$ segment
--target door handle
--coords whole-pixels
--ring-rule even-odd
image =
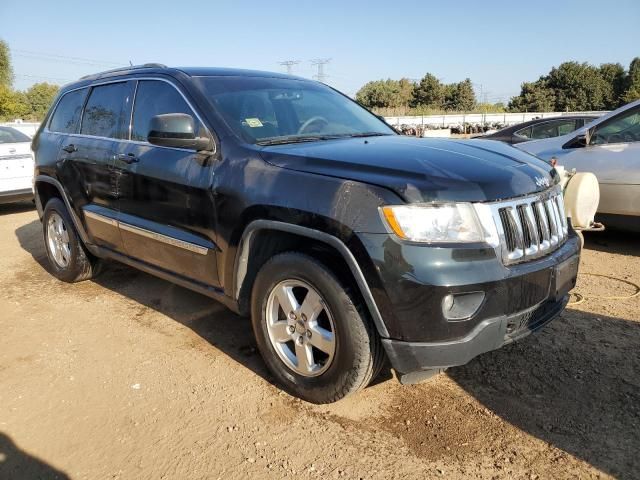
[[[126,163],[129,164],[137,163],[140,159],[132,153],[128,153],[130,154],[119,154],[115,155],[115,160],[121,161]]]
[[[76,146],[74,144],[70,144],[63,147],[63,150],[68,153],[73,153],[77,151],[78,150]]]

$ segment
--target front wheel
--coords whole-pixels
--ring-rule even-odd
[[[268,367],[282,385],[294,395],[313,403],[329,403],[334,402],[366,386],[379,370],[384,360],[381,342],[364,309],[356,297],[351,296],[330,270],[313,258],[299,253],[285,253],[276,256],[264,265],[257,275],[252,293],[252,323],[258,347]]]

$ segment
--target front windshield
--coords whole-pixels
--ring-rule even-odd
[[[196,82],[205,95],[235,133],[249,143],[264,144],[291,143],[301,141],[316,141],[334,138],[358,136],[393,135],[395,132],[385,123],[353,101],[324,85],[310,81],[265,77],[219,76],[217,77],[196,77]]]

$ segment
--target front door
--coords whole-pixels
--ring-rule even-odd
[[[597,126],[591,135],[590,144],[582,148],[576,148],[563,158],[562,164],[569,168],[575,168],[579,171],[595,173],[600,186],[600,202],[597,213],[640,216],[640,107],[636,107],[620,114]]]
[[[171,113],[186,113],[192,116],[196,122],[197,128],[204,129],[197,116],[174,85],[161,80],[142,80],[137,83],[132,119],[130,141],[121,142],[116,152],[115,169],[118,173],[119,209],[119,226],[126,254],[133,258],[210,286],[219,286],[216,268],[216,252],[214,232],[214,204],[211,189],[214,165],[211,159],[192,150],[155,146],[146,141],[151,118],[156,115]]]

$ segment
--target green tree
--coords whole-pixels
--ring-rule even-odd
[[[444,107],[445,99],[445,88],[438,78],[430,73],[427,73],[416,86],[413,92],[412,106],[425,106],[437,109],[440,109]]]
[[[52,103],[59,89],[58,86],[44,82],[32,85],[29,89],[24,92],[24,98],[29,110],[29,117],[39,120],[44,118],[45,115]]]
[[[521,86],[521,91],[520,95],[513,97],[509,103],[509,110],[519,112],[538,112],[551,111],[555,110],[555,95],[553,90],[549,88],[544,78],[534,82],[524,82]]]
[[[450,106],[452,110],[463,111],[470,111],[474,109],[476,105],[476,99],[471,80],[468,78],[463,81],[449,86],[446,100],[446,104]]]
[[[606,63],[600,65],[599,72],[605,82],[604,104],[604,108],[612,110],[619,107],[625,90],[626,73],[624,67],[618,63]]]
[[[11,88],[13,81],[13,72],[11,64],[10,53],[8,45],[4,40],[0,40],[0,86],[5,86]]]
[[[572,62],[563,63],[557,67],[553,67],[546,79],[547,85],[554,91],[556,99],[556,111],[572,111],[601,110],[605,108],[605,94],[608,86],[597,68],[587,63]]]
[[[640,99],[640,57],[636,57],[631,61],[628,73],[625,80],[625,92],[622,97],[622,103],[628,103]]]
[[[27,116],[29,112],[29,109],[25,101],[24,94],[20,92],[13,91],[9,86],[4,85],[0,85],[0,120],[5,121],[10,121],[19,118],[23,118]]]
[[[407,107],[412,97],[414,85],[407,79],[396,80],[388,79],[386,80],[380,80],[369,82],[362,87],[356,94],[356,100],[363,105],[368,108]]]

